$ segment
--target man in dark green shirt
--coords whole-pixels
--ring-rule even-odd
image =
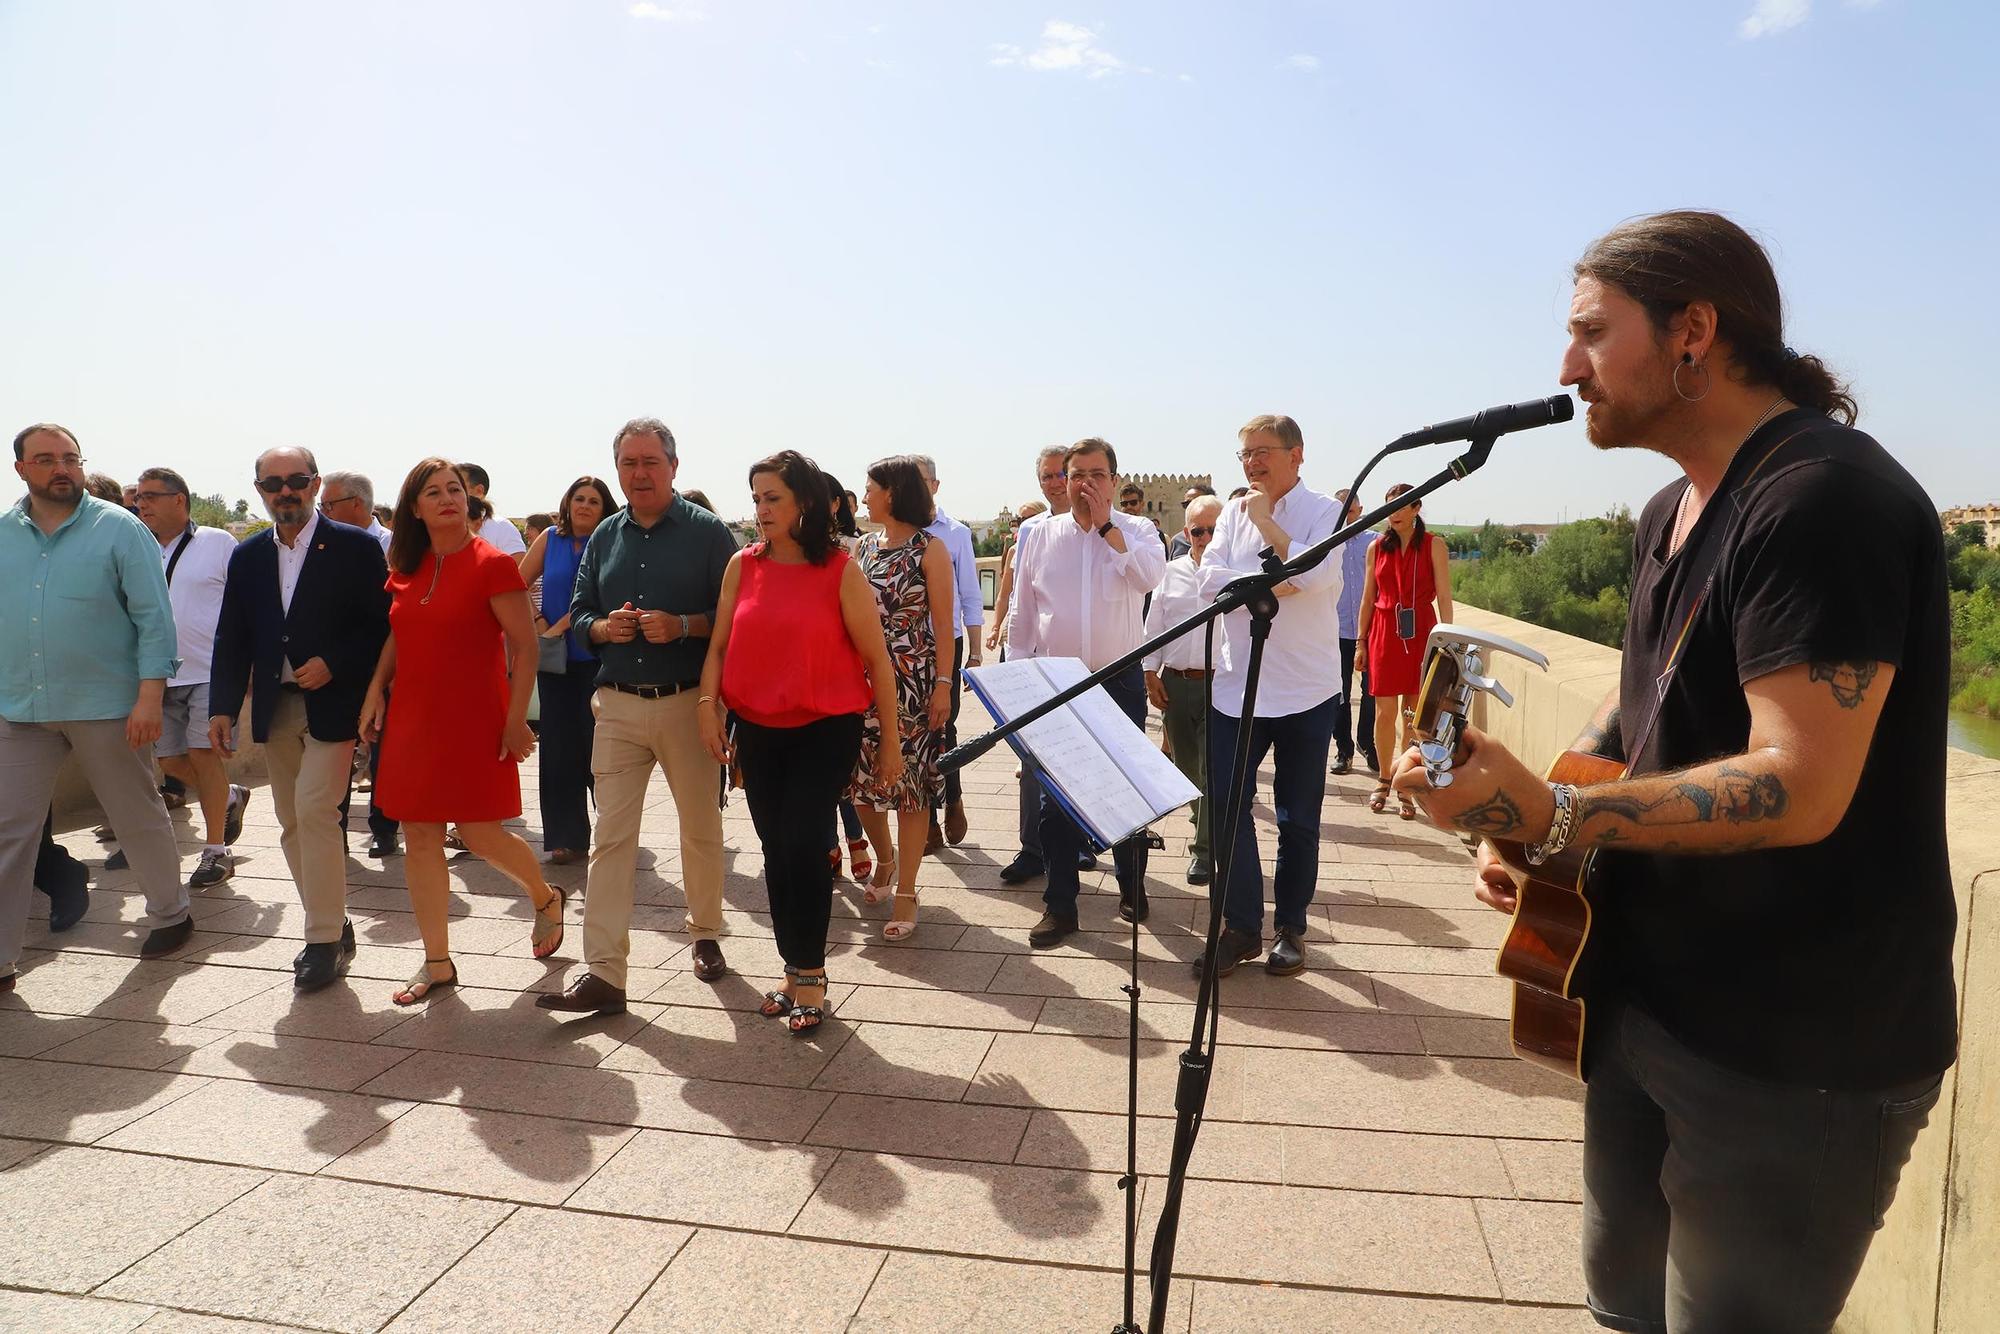
[[[597,526],[578,566],[571,609],[571,628],[600,654],[592,771],[598,817],[584,908],[585,971],[562,994],[540,996],[536,1004],[552,1010],[616,1013],[626,1009],[625,983],[639,828],[653,765],[664,768],[678,814],[687,915],[696,976],[714,982],[727,971],[720,946],[723,863],[717,768],[698,737],[696,692],[727,562],[736,549],[733,536],[719,519],[676,494],[677,449],[670,431],[657,419],[639,418],[621,427],[614,440],[614,459],[627,508]]]

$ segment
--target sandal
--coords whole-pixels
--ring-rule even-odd
[[[913,936],[918,926],[918,921],[914,917],[907,920],[893,919],[884,924],[881,934],[884,940],[893,943],[907,940]],[[898,887],[891,895],[892,900],[906,899],[915,903],[919,898],[919,893],[913,890],[906,894]]]
[[[781,989],[764,993],[758,1011],[763,1017],[774,1018],[787,1016],[795,1004],[792,995]],[[796,986],[802,981],[810,981],[815,980],[786,967],[783,974]]]
[[[1391,792],[1390,783],[1380,781],[1368,799],[1368,809],[1373,813],[1381,814],[1385,811],[1388,799]]]
[[[821,1025],[825,1019],[823,1005],[804,1005],[791,998],[790,1007],[786,1017],[789,1030],[794,1037],[806,1035]],[[795,972],[788,969],[788,973],[798,987],[817,986],[823,991],[822,1003],[828,982],[824,973],[810,974]]]
[[[866,838],[849,839],[847,843],[853,879],[858,882],[866,882],[872,874],[873,866],[870,844]]]
[[[550,885],[551,895],[547,904],[534,909],[534,925],[531,936],[532,956],[537,959],[544,959],[560,948],[564,938],[564,919],[567,895],[563,890]]]
[[[1408,821],[1416,818],[1417,810],[1413,801],[1408,795],[1400,795],[1400,804],[1399,815],[1401,819]]]
[[[450,956],[439,959],[426,959],[423,967],[418,970],[400,991],[393,993],[392,1000],[397,1006],[411,1006],[424,999],[435,991],[457,986],[458,976]],[[432,974],[431,964],[442,963],[452,966],[451,976],[439,979]]]
[[[893,895],[894,868],[892,862],[885,862],[879,869],[879,874],[868,882],[863,895],[864,904],[874,905],[882,903],[890,899]]]

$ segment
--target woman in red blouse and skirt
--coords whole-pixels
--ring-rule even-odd
[[[1365,577],[1357,633],[1367,649],[1370,694],[1379,702],[1375,712],[1375,751],[1381,770],[1368,807],[1377,814],[1384,810],[1390,793],[1390,771],[1411,738],[1398,738],[1398,730],[1419,689],[1424,650],[1432,627],[1452,616],[1447,548],[1427,530],[1420,516],[1421,500],[1393,511],[1371,553]],[[1416,808],[1407,796],[1401,799],[1400,817],[1413,820]],[[1390,487],[1384,498],[1391,501],[1412,489],[1407,483]]]
[[[734,555],[726,568],[701,681],[697,715],[703,742],[719,763],[738,762],[745,796],[763,851],[770,912],[786,979],[783,989],[767,993],[759,1010],[767,1017],[785,1017],[794,1036],[808,1034],[824,1021],[825,955],[834,875],[824,844],[859,754],[863,715],[871,703],[894,720],[895,679],[872,591],[857,565],[836,545],[826,480],[812,461],[789,449],[755,464],[749,477],[761,541]]]
[[[406,478],[396,507],[389,555],[390,631],[362,708],[360,731],[371,743],[383,738],[388,712],[394,710],[398,726],[386,730],[375,795],[383,814],[402,822],[406,841],[406,882],[426,956],[424,965],[391,999],[402,1006],[458,981],[448,948],[449,873],[445,861],[445,826],[455,824],[465,845],[527,891],[536,911],[531,943],[535,958],[545,957],[561,945],[564,897],[546,883],[532,848],[500,823],[521,815],[518,765],[535,747],[525,719],[539,656],[526,587],[514,559],[473,535],[469,523],[486,502],[471,496],[458,466],[440,457],[421,461]]]

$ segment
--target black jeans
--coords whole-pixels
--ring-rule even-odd
[[[1050,912],[1063,917],[1075,918],[1080,878],[1076,859],[1085,835],[1048,791],[1043,790],[1040,797],[1039,832],[1046,869],[1045,904]],[[1145,724],[1147,705],[1143,674],[1136,664],[1123,673],[1102,683],[1107,695],[1142,729]],[[1142,885],[1147,862],[1147,838],[1144,830],[1113,847],[1116,879],[1122,894],[1129,894]]]
[[[1857,1092],[1768,1083],[1718,1066],[1685,1047],[1645,1011],[1629,1006],[1590,1015],[1585,1113],[1583,1253],[1590,1306],[1600,1326],[1646,1334],[1827,1331],[1840,1313],[1919,1134],[1939,1096],[1939,1076],[1887,1089]]]
[[[1375,701],[1367,692],[1368,680],[1365,655],[1362,660],[1358,691],[1359,705],[1358,731],[1354,726],[1354,712],[1348,700],[1357,697],[1354,679],[1358,640],[1343,637],[1339,641],[1341,662],[1341,698],[1335,711],[1334,736],[1337,758],[1343,762],[1351,761],[1358,747],[1363,755],[1373,754],[1374,746]]]
[[[960,713],[962,685],[962,674],[966,653],[966,639],[962,633],[955,641],[953,669],[950,684],[950,715],[944,732],[943,747],[948,751],[958,744],[956,724]],[[944,775],[944,799],[947,805],[959,804],[962,799],[962,782],[959,770],[953,769]]]
[[[824,967],[833,879],[824,841],[858,760],[862,733],[861,714],[830,716],[796,728],[771,728],[736,719],[736,741],[745,797],[762,848],[769,902],[778,952],[785,963],[796,970]]]
[[[589,803],[593,785],[591,766],[595,719],[591,706],[598,669],[597,661],[568,662],[564,673],[540,672],[537,677],[541,709],[539,793],[543,820],[543,848],[587,851],[591,848],[592,832]]]

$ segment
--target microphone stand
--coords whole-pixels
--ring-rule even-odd
[[[1279,607],[1275,586],[1317,567],[1337,548],[1392,514],[1485,465],[1499,431],[1472,438],[1465,452],[1427,480],[1286,560],[1267,547],[1262,554],[1263,570],[1230,581],[1210,605],[1024,713],[946,753],[939,762],[944,772],[961,768],[1001,741],[1134,665],[1155,650],[1240,608],[1251,617],[1243,712],[1233,755],[1229,810],[1211,824],[1220,848],[1210,891],[1210,910],[1189,1046],[1180,1056],[1175,1098],[1176,1127],[1161,1212],[1149,1261],[1151,1298],[1147,1334],[1163,1333],[1186,1174],[1205,1107],[1219,1022],[1218,946],[1238,829],[1246,816],[1251,735],[1264,648]],[[1135,1321],[1137,1078],[1139,1020],[1138,923],[1132,932],[1132,981],[1121,988],[1129,997],[1127,1169],[1118,1186],[1127,1193],[1126,1226],[1125,1320],[1112,1334],[1142,1334]],[[1357,495],[1367,476],[1385,456],[1420,446],[1395,442],[1378,451],[1356,478],[1349,495]],[[1213,633],[1210,627],[1207,644],[1212,666]]]

